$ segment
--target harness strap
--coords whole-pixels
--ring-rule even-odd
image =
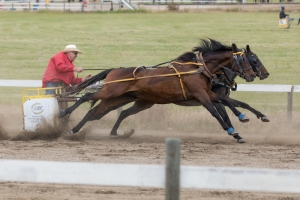
[[[178,71],[174,66],[170,65],[168,66],[173,69],[175,71],[179,78],[180,84],[184,98],[185,98],[186,101],[187,99],[186,95],[182,81],[182,79],[179,72]]]
[[[234,52],[233,55],[240,55],[240,56],[244,54],[244,52]]]
[[[194,65],[203,66],[203,63],[199,62],[195,63],[197,62],[188,62],[184,63],[173,61],[169,64],[173,64],[186,65]]]
[[[137,78],[135,74],[138,69],[144,66],[138,66],[140,67],[136,67],[133,72],[133,77],[136,79]]]
[[[137,80],[149,78],[158,77],[165,77],[174,76],[178,76],[178,74],[182,75],[197,74],[202,73],[202,71],[196,70],[191,70],[193,71],[182,72],[167,74],[158,75],[148,76],[140,77],[130,78],[122,79],[111,81],[105,82],[104,85],[106,85],[112,83],[121,82]]]
[[[212,79],[213,78],[213,74],[210,72],[205,63],[204,61],[203,64],[204,69],[203,74],[207,76],[208,78]],[[199,62],[203,61],[202,52],[199,52],[199,54],[196,54],[197,60],[197,62]]]

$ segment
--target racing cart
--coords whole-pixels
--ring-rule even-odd
[[[287,18],[279,19],[279,28],[283,28],[286,29],[290,28],[290,26],[295,19],[297,21],[297,25],[299,25],[300,23],[300,18],[293,18],[285,17]]]

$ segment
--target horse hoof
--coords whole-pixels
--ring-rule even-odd
[[[61,118],[65,116],[66,114],[65,110],[60,110],[59,115],[58,119],[59,118]]]
[[[250,120],[248,117],[243,114],[240,114],[239,117],[239,121],[241,121],[243,123],[249,122]]]
[[[261,121],[265,122],[269,122],[270,121],[266,116],[262,116],[264,117],[261,117]]]
[[[118,134],[116,132],[114,133],[111,132],[110,135],[111,137],[118,136]]]
[[[230,128],[226,131],[228,131],[228,135],[231,136],[237,136],[239,134],[235,129],[231,128]]]
[[[119,135],[114,135],[110,134],[110,138],[113,139],[118,139],[119,137]]]
[[[71,130],[70,130],[65,133],[68,135],[73,135],[75,133]]]
[[[238,138],[237,143],[246,143],[244,139],[240,138],[242,139],[239,139]]]

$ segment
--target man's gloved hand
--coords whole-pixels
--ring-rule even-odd
[[[82,82],[83,82],[93,77],[92,74],[90,74],[88,75],[83,78],[82,77]]]
[[[77,72],[82,72],[83,70],[83,68],[81,67],[74,67],[74,71]]]

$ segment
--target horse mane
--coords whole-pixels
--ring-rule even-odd
[[[178,60],[186,62],[187,61],[191,61],[196,60],[196,54],[192,52],[185,52],[185,53],[179,56],[175,59],[173,60]]]
[[[186,52],[179,56],[175,59],[173,60],[190,61],[196,60],[196,54],[193,52],[202,52],[202,55],[205,55],[220,52],[226,51],[230,51],[232,50],[232,46],[228,45],[226,45],[220,42],[210,38],[206,39],[200,39],[200,44],[192,49],[192,52]]]
[[[219,52],[226,51],[230,51],[232,50],[232,46],[228,45],[226,45],[216,40],[209,38],[207,39],[200,39],[200,44],[198,46],[194,47],[192,51],[195,52],[202,52],[202,55],[204,55]]]

